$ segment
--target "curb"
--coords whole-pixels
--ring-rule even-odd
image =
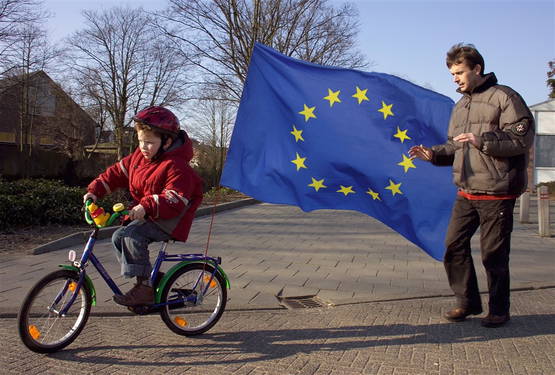
[[[75,233],[50,242],[35,248],[32,250],[31,254],[35,255],[54,251],[81,244],[87,241],[91,232],[89,230]],[[252,198],[247,198],[239,200],[220,204],[213,206],[198,208],[195,214],[195,218],[211,215],[213,211],[215,213],[259,203],[261,202]],[[110,226],[112,227],[100,228],[97,238],[100,240],[110,238],[115,230],[119,228],[119,226]]]

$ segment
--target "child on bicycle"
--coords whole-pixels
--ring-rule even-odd
[[[148,249],[149,243],[173,239],[186,241],[196,210],[202,200],[202,181],[189,164],[193,154],[192,143],[185,131],[181,130],[177,117],[168,109],[158,106],[151,106],[137,113],[133,118],[139,141],[139,145],[135,151],[107,169],[88,185],[84,200],[90,199],[94,201],[120,188],[128,188],[134,203],[129,212],[130,224],[120,228],[113,233],[112,241],[121,269],[122,275],[126,278],[137,277],[137,282],[125,295],[115,295],[113,298],[116,303],[126,306],[134,306],[154,303],[154,292],[149,277],[152,270]]]

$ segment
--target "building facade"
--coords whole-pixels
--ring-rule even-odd
[[[16,76],[0,80],[0,152],[2,156],[0,163],[0,175],[19,177],[41,176],[52,177],[58,176],[65,169],[67,162],[84,158],[84,145],[94,143],[96,123],[66,92],[43,71],[38,71],[25,76]]]
[[[530,106],[530,109],[534,115],[536,126],[536,133],[534,151],[533,174],[534,185],[544,182],[548,182],[555,181],[555,99],[552,99]]]

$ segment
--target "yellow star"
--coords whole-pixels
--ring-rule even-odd
[[[293,131],[290,132],[290,134],[294,135],[295,139],[296,142],[300,141],[298,140],[304,141],[303,137],[302,136],[302,132],[304,131],[296,129],[295,125],[293,125]]]
[[[404,140],[408,139],[408,140],[412,139],[406,134],[408,130],[408,129],[401,131],[399,127],[397,127],[397,133],[393,136],[399,138],[402,143],[404,143]]]
[[[351,96],[358,99],[358,104],[361,104],[363,100],[369,101],[369,100],[366,95],[368,89],[361,90],[357,85],[356,88],[356,94],[355,94]]]
[[[390,178],[389,181],[390,186],[385,187],[385,189],[387,189],[391,191],[394,197],[397,194],[403,194],[400,189],[401,183],[397,184],[395,184]]]
[[[385,120],[389,115],[394,116],[394,115],[391,109],[393,105],[394,104],[386,105],[384,101],[382,101],[382,108],[378,110],[378,111],[383,113],[384,119]]]
[[[300,168],[307,168],[304,163],[306,159],[306,157],[302,158],[300,156],[297,152],[296,154],[296,159],[291,161],[291,162],[295,164],[297,168],[297,170],[298,172]]]
[[[303,111],[300,111],[299,114],[304,115],[305,119],[305,123],[306,122],[311,118],[315,118],[317,117],[313,113],[316,107],[307,107],[306,103],[305,105],[304,103],[304,107]]]
[[[334,103],[341,103],[341,101],[339,98],[340,90],[339,90],[335,92],[328,88],[328,96],[324,97],[324,99],[329,101],[330,105],[330,107],[332,107]]]
[[[346,186],[340,185],[341,187],[341,189],[336,192],[341,193],[342,193],[346,196],[350,193],[356,193],[352,190],[352,186],[344,187]]]
[[[403,153],[402,155],[403,159],[403,161],[396,164],[404,167],[404,171],[405,173],[407,172],[409,168],[416,168],[411,158],[406,157]]]
[[[324,185],[324,179],[318,180],[314,179],[316,178],[311,177],[312,179],[312,183],[307,186],[313,187],[317,192],[318,192],[320,188],[326,188],[328,187]]]
[[[371,189],[369,188],[367,192],[366,193],[372,196],[373,200],[380,200],[381,202],[381,198],[379,197],[379,193],[375,192]]]

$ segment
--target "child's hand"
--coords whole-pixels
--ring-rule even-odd
[[[128,215],[131,220],[143,220],[145,216],[146,213],[144,207],[141,205],[139,204],[135,206],[130,210],[129,211],[129,215]]]
[[[92,199],[94,203],[95,202],[97,201],[97,197],[92,193],[88,192],[83,196],[83,201],[85,204],[87,200],[90,199]]]

